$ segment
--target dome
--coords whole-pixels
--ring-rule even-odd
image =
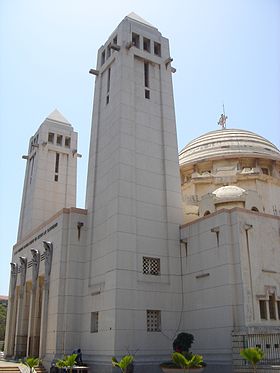
[[[219,188],[212,192],[218,199],[232,199],[237,198],[243,195],[244,192],[245,194],[245,190],[244,189],[237,186],[230,185],[228,186],[224,186]]]
[[[264,138],[252,132],[240,129],[221,129],[209,132],[193,140],[183,148],[179,154],[179,160],[180,166],[196,163],[211,159],[243,157],[258,158],[274,160],[280,160],[280,152],[276,146]]]

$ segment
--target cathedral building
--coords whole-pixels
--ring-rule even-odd
[[[47,368],[55,360],[79,347],[83,353],[83,360],[96,372],[111,372],[111,358],[129,353],[135,354],[135,372],[160,372],[159,364],[170,357],[172,342],[179,332],[185,331],[194,334],[193,351],[203,354],[209,372],[231,372],[243,362],[238,359],[238,350],[246,345],[259,345],[266,350],[266,358],[269,363],[279,361],[280,281],[280,152],[271,142],[249,131],[223,128],[203,135],[192,141],[178,154],[172,82],[173,69],[168,40],[153,26],[132,12],[120,24],[98,51],[96,69],[89,70],[95,77],[95,85],[85,210],[76,208],[77,134],[70,123],[56,110],[47,117],[31,140],[26,158],[27,162],[17,243],[13,246],[5,353],[9,357],[39,356]]]

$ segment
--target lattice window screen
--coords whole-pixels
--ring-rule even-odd
[[[152,332],[157,332],[161,331],[161,311],[157,310],[147,310],[147,331]]]
[[[143,257],[143,273],[145,274],[156,275],[160,275],[160,259],[158,258],[147,257]]]

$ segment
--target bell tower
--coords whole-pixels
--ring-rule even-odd
[[[132,12],[124,19],[98,52],[97,67],[89,72],[96,75],[89,160],[86,203],[88,211],[88,278],[86,290],[88,296],[85,311],[91,321],[91,333],[84,339],[82,347],[87,351],[92,345],[92,353],[109,361],[111,356],[118,356],[137,349],[137,360],[145,364],[154,356],[170,353],[170,342],[163,334],[173,336],[180,322],[178,307],[181,301],[180,278],[176,272],[180,259],[179,225],[182,221],[181,200],[176,130],[172,83],[172,67],[168,40],[153,26]]]
[[[27,163],[26,167],[21,209],[18,233],[18,241],[52,216],[61,209],[65,207],[75,207],[76,203],[76,182],[77,160],[77,134],[73,129],[72,125],[66,120],[58,110],[54,110],[43,122],[34,136],[32,136],[29,143],[28,154],[23,156]]]

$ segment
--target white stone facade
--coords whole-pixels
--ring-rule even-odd
[[[111,356],[120,357],[128,352],[135,353],[136,372],[158,372],[160,363],[170,357],[173,339],[182,331],[193,333],[195,340],[192,350],[204,355],[209,372],[232,372],[232,333],[250,328],[272,330],[278,339],[277,326],[280,320],[280,296],[279,213],[280,205],[279,170],[280,152],[275,146],[259,136],[246,131],[226,130],[215,131],[195,140],[180,153],[179,168],[171,72],[173,71],[168,42],[157,29],[133,13],[125,18],[99,50],[96,68],[89,71],[96,76],[87,184],[86,209],[75,209],[76,186],[77,134],[57,110],[45,120],[31,140],[24,188],[18,240],[13,249],[5,352],[7,356],[38,355],[48,367],[53,359],[81,347],[84,361],[97,373],[112,371]],[[36,152],[36,161],[31,176],[31,160]]]

